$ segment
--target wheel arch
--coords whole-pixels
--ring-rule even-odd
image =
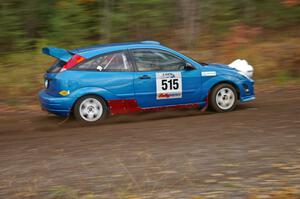
[[[221,84],[228,84],[234,87],[237,93],[238,100],[240,100],[240,90],[238,86],[238,85],[231,81],[227,80],[223,80],[219,81],[213,84],[210,88],[208,92],[208,98],[209,96],[209,92],[210,94],[212,90],[217,86]]]
[[[69,97],[74,99],[74,100],[71,107],[70,105],[70,112],[73,112],[74,107],[78,101],[80,99],[85,96],[90,95],[94,95],[98,97],[99,97],[104,100],[106,104],[108,109],[109,109],[108,100],[112,99],[116,99],[118,97],[116,96],[108,90],[98,87],[84,87],[72,92],[71,93]]]
[[[95,96],[101,98],[105,103],[108,109],[109,112],[109,105],[107,99],[100,94],[98,93],[86,93],[78,97],[77,98],[73,103],[71,109],[70,108],[70,113],[73,114],[74,112],[74,108],[77,102],[82,98],[88,96]]]

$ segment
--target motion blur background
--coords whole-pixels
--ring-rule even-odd
[[[238,58],[246,59],[255,69],[255,78],[258,83],[267,81],[276,84],[290,84],[299,83],[300,67],[300,0],[294,0],[143,0],[6,0],[0,0],[0,7],[0,104],[17,104],[21,102],[34,102],[38,91],[43,87],[43,74],[54,60],[41,53],[41,48],[48,45],[70,49],[90,45],[106,43],[145,40],[157,40],[163,44],[176,49],[198,60],[212,62],[229,63]]]

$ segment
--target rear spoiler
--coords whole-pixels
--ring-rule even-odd
[[[73,54],[67,50],[61,48],[51,47],[46,47],[42,49],[42,52],[47,55],[54,57],[65,62],[68,62],[73,56]]]

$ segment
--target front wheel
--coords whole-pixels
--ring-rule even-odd
[[[232,85],[223,83],[225,84],[216,85],[218,86],[214,87],[210,94],[209,99],[209,104],[210,108],[218,112],[227,112],[231,111],[235,109],[237,105],[237,94],[236,90]]]
[[[81,97],[76,103],[74,107],[74,115],[77,120],[84,122],[91,123],[95,123],[100,121],[106,118],[108,113],[108,109],[104,100],[100,97],[93,95],[86,95],[88,96]]]

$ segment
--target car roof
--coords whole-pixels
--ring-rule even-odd
[[[141,41],[137,42],[133,42],[117,43],[106,44],[96,45],[85,47],[75,49],[68,51],[74,54],[86,53],[87,52],[97,50],[101,50],[106,48],[115,47],[124,47],[122,48],[129,46],[127,47],[134,45],[141,45],[139,46],[148,45],[160,45],[160,42],[154,41]]]
[[[175,55],[191,63],[199,64],[192,59],[176,51],[165,46],[160,44],[160,42],[154,41],[138,41],[140,42],[136,42],[116,43],[106,44],[90,46],[88,47],[79,48],[72,50],[67,51],[73,54],[77,54],[87,59],[89,59],[102,54],[118,51],[122,51],[128,49],[156,49],[166,51]]]

